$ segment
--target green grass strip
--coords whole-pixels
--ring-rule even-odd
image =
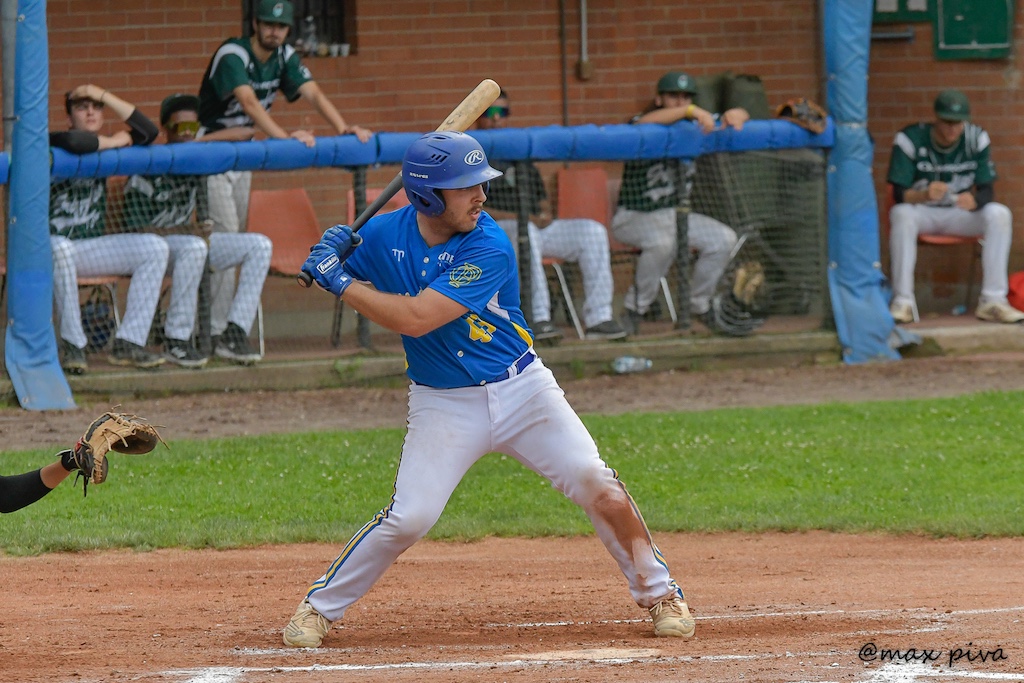
[[[1024,392],[998,392],[936,400],[721,410],[707,412],[584,417],[607,462],[619,472],[653,531],[794,531],[820,529],[847,532],[909,533],[959,537],[1024,535]],[[313,541],[342,543],[390,500],[404,429],[278,435],[201,441],[175,441],[147,456],[112,455],[108,482],[90,488],[87,499],[68,480],[43,500],[16,513],[0,516],[0,550],[15,555],[103,548],[230,547]],[[474,539],[486,536],[555,536],[593,533],[585,515],[541,478],[510,458],[492,453],[472,468],[453,496],[431,538]],[[0,456],[3,474],[22,472],[53,461],[53,452],[25,451]]]

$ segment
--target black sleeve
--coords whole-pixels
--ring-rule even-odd
[[[975,211],[979,210],[994,199],[994,186],[989,182],[988,184],[976,185],[974,194],[976,203]]]
[[[904,199],[904,194],[907,188],[900,185],[893,184],[892,189],[893,187],[892,195],[893,199],[896,204],[903,203]]]
[[[74,130],[54,133],[50,133],[50,139],[49,141],[51,146],[60,148],[73,154],[84,154],[98,151],[99,147],[99,138],[94,132],[83,131]]]
[[[154,141],[159,134],[159,130],[156,125],[136,108],[125,122],[131,129],[130,134],[134,145],[147,145]]]
[[[40,469],[22,474],[9,476],[0,476],[0,513],[8,513],[13,512],[33,503],[40,499],[51,491],[42,481]]]

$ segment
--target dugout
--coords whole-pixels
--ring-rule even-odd
[[[52,387],[60,388],[62,377],[54,362],[52,346],[46,340],[53,335],[46,304],[51,298],[45,275],[45,239],[26,234],[28,227],[8,232],[7,251],[9,272],[8,293],[17,292],[17,297],[8,297],[9,319],[18,324],[8,324],[6,350],[8,371],[18,387],[19,400],[31,396],[28,407],[39,408],[39,396],[53,395]],[[17,97],[4,97],[5,103],[18,102],[19,125],[45,133],[46,81],[37,77],[40,71],[46,72],[45,3],[26,2],[22,8],[25,19],[24,28],[19,30],[19,44],[18,63],[33,65],[22,69],[23,76],[17,80],[20,90]],[[866,33],[850,32],[850,26],[868,25],[853,3],[834,1],[822,2],[822,16],[826,29],[826,56],[833,47],[830,36],[836,36],[834,26],[843,21],[843,36],[854,42],[863,41],[866,66]],[[11,174],[11,188],[24,179],[36,188],[45,185],[46,165],[40,162],[48,156],[36,139],[31,147],[18,147],[10,158],[18,161]],[[13,192],[14,200],[9,209],[21,225],[44,225],[40,192]],[[106,158],[94,161],[98,173],[120,173],[132,167],[133,161],[121,156],[126,150],[114,151],[116,162]],[[330,155],[317,151],[312,159],[306,158],[302,162],[315,167],[322,162],[334,174],[342,174],[347,160],[323,161]],[[235,164],[245,165],[267,151],[253,147],[242,150],[233,150]],[[850,60],[841,59],[833,62],[838,68],[829,70],[840,76],[847,71]],[[835,269],[844,270],[848,266],[845,255],[835,262]],[[283,163],[277,149],[270,156],[270,164]],[[16,144],[30,144],[27,136],[12,136]],[[831,95],[828,102],[834,113],[842,109]],[[845,138],[838,129],[835,133],[838,149]],[[863,283],[870,287],[878,285],[868,277]],[[852,362],[857,362],[863,355],[846,356]],[[149,172],[155,172],[160,165],[146,165]],[[833,230],[836,223],[830,214],[829,229]],[[285,173],[285,167],[267,169]],[[39,392],[30,388],[37,386],[46,388]],[[844,335],[844,326],[839,324],[840,336]],[[21,165],[31,158],[32,164]],[[844,183],[844,190],[853,186]]]

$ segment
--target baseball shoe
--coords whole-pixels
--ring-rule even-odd
[[[1024,320],[1024,313],[1003,301],[995,301],[981,304],[976,308],[976,317],[981,320],[990,322],[1007,323],[1019,323]]]
[[[628,336],[632,336],[638,334],[640,321],[644,319],[644,314],[639,313],[631,309],[625,308],[624,313],[623,321],[622,325]]]
[[[218,337],[215,349],[215,355],[222,358],[228,359],[243,365],[252,365],[261,359],[260,354],[252,350],[249,344],[248,335],[240,326],[230,321],[223,333]]]
[[[164,357],[171,362],[185,368],[196,369],[204,367],[207,364],[208,360],[205,356],[201,355],[190,341],[171,339],[166,339],[164,346]]]
[[[563,334],[554,324],[549,321],[539,321],[534,324],[532,328],[535,336],[535,341],[556,341],[561,339]]]
[[[695,622],[689,612],[686,602],[678,596],[674,596],[659,603],[649,610],[653,620],[655,635],[659,637],[679,637],[688,638],[692,637],[695,631]]]
[[[77,347],[65,340],[61,338],[60,347],[62,352],[61,367],[68,374],[79,375],[85,373],[88,367],[84,349]]]
[[[896,323],[910,323],[914,322],[914,309],[912,303],[900,302],[893,302],[890,307],[890,313]]]
[[[141,346],[135,344],[119,338],[115,338],[113,343],[112,350],[108,358],[111,364],[125,366],[131,365],[141,369],[149,369],[154,368],[164,363],[165,359],[158,355],[151,353]]]
[[[628,336],[627,332],[618,321],[612,319],[586,329],[585,336],[587,340],[614,340],[626,338]]]
[[[308,599],[304,599],[299,606],[283,632],[283,644],[293,647],[301,647],[312,648],[319,647],[331,626],[331,622],[316,611],[309,603]]]

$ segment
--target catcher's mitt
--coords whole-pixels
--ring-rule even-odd
[[[158,442],[166,444],[159,434],[156,428],[143,418],[116,412],[106,412],[92,422],[74,448],[61,452],[61,460],[67,470],[78,471],[78,478],[84,478],[83,494],[87,494],[87,487],[89,483],[99,484],[105,481],[108,470],[106,454],[111,450],[127,454],[143,454],[152,451]]]
[[[827,112],[818,104],[805,98],[792,99],[776,108],[776,117],[796,124],[816,134],[824,132],[827,126]]]

